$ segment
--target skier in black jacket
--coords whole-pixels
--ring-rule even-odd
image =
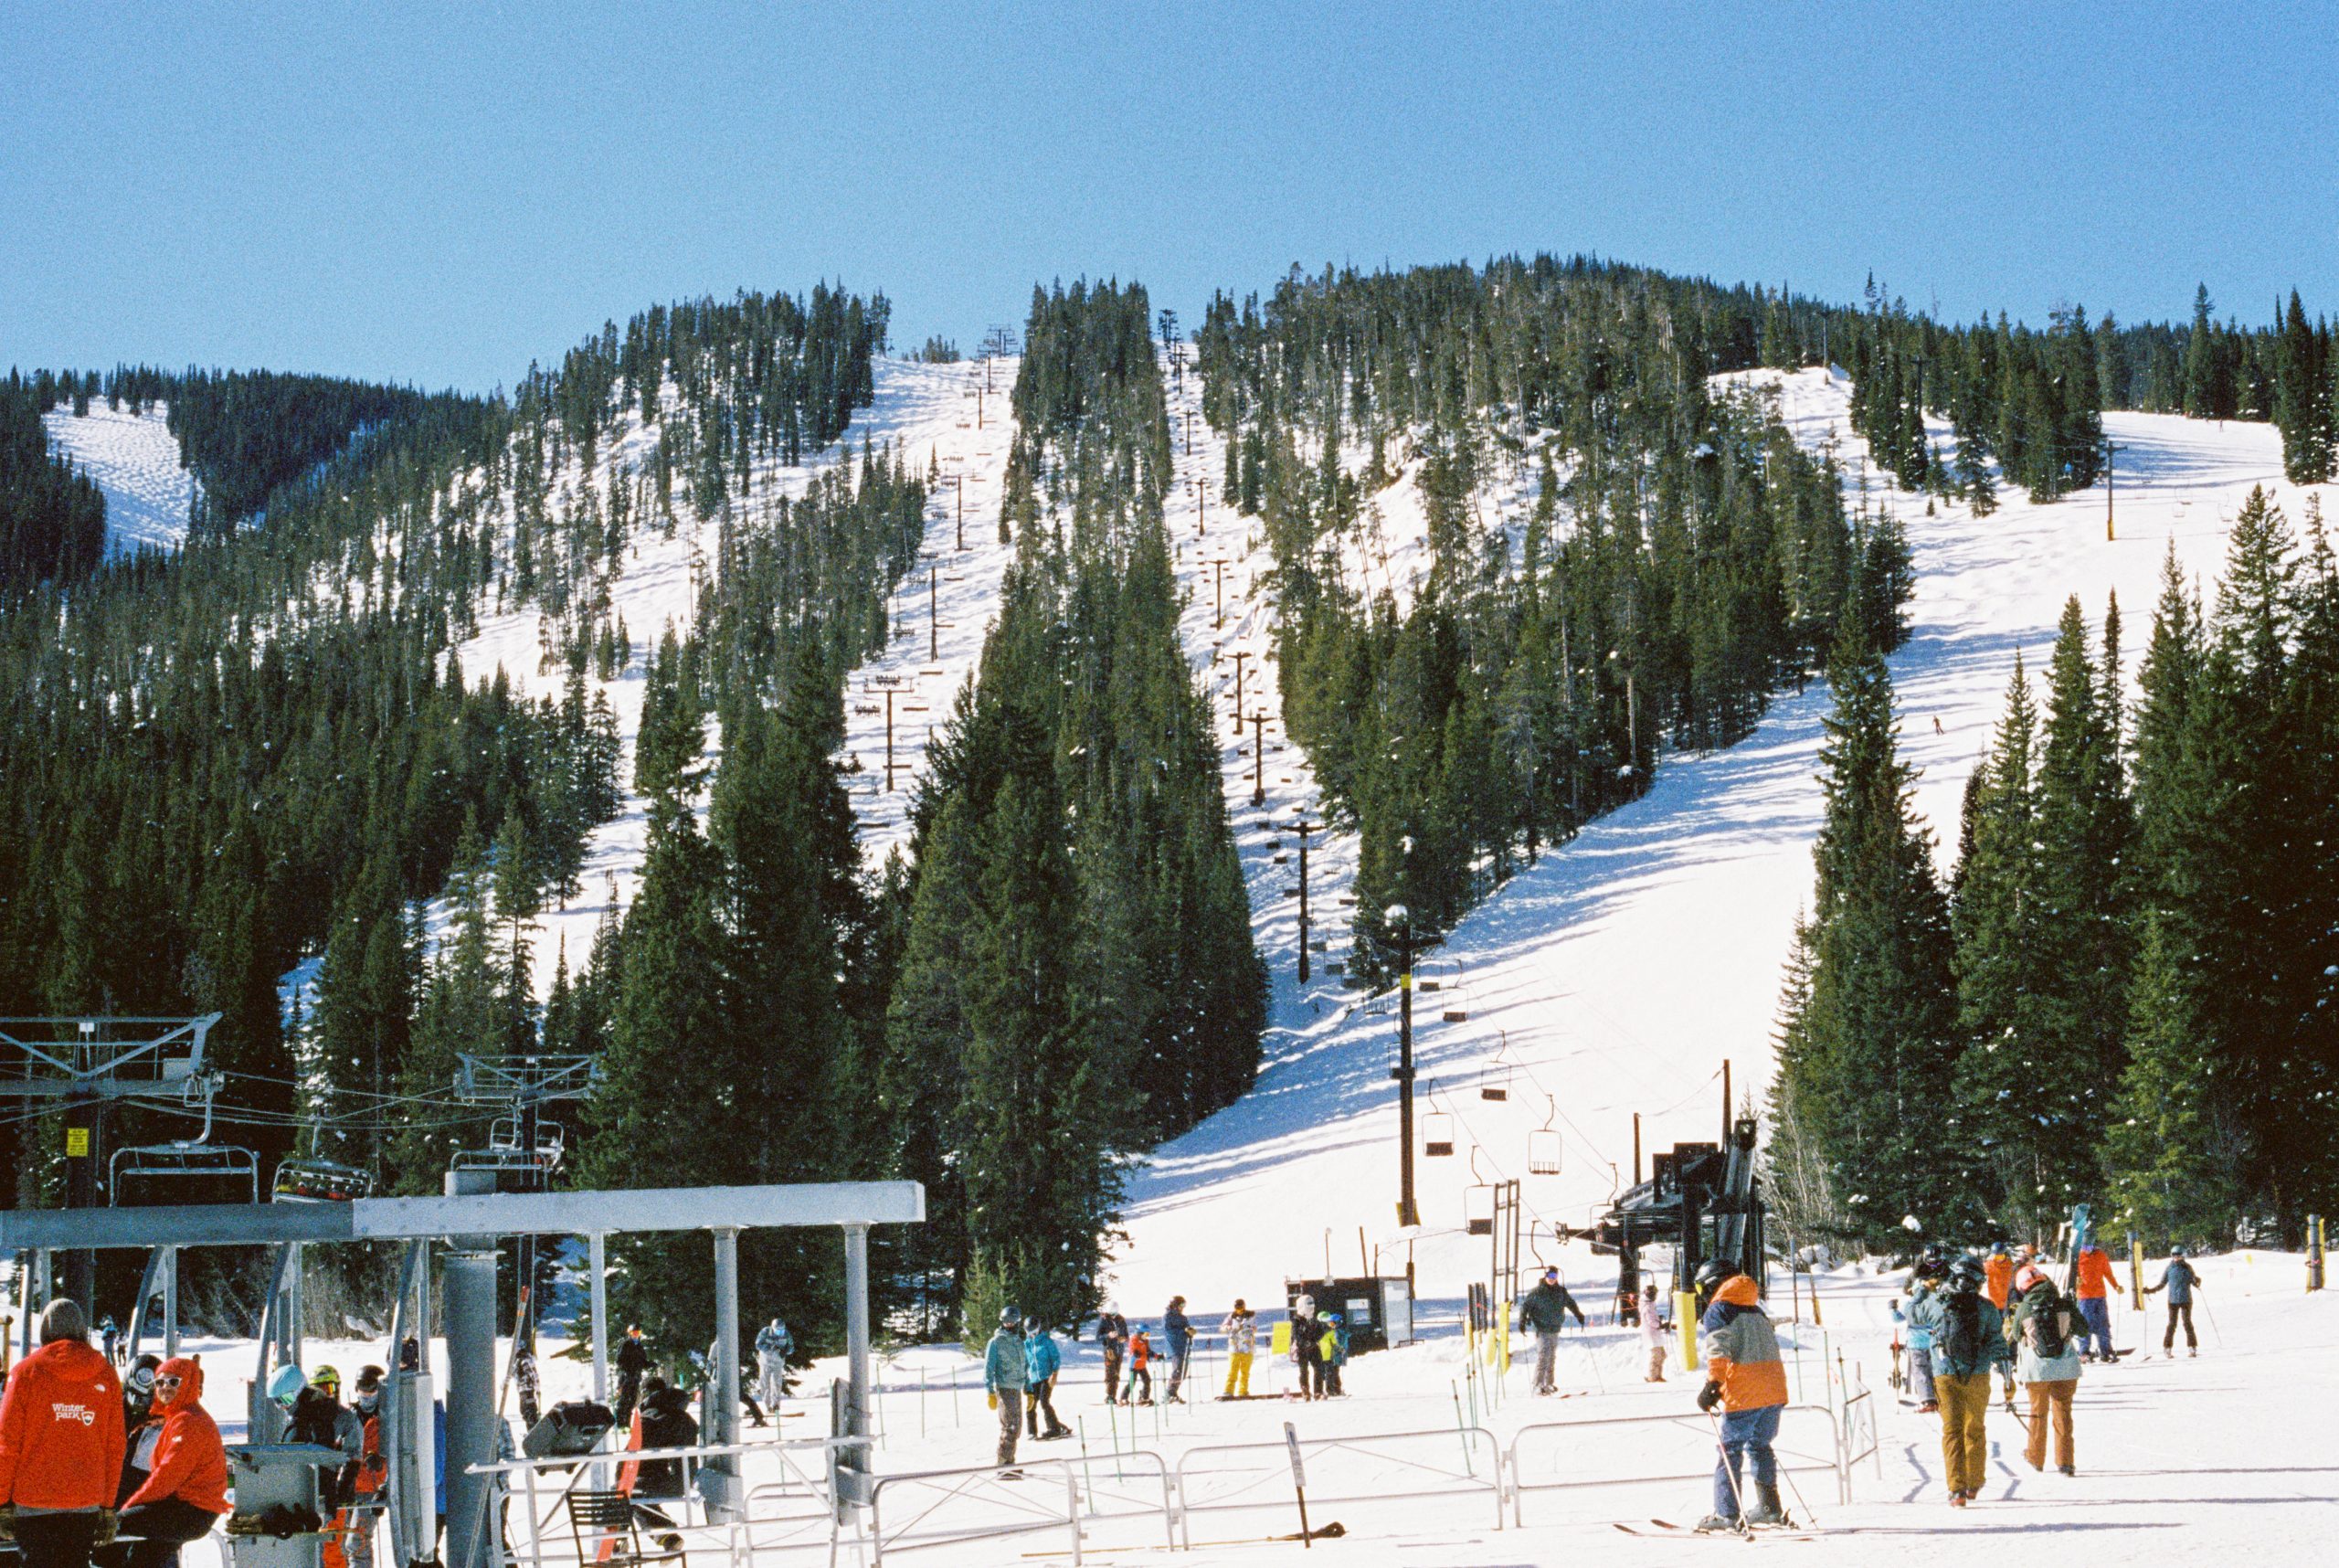
[[[651,1363],[639,1325],[629,1327],[618,1349],[616,1361],[619,1377],[619,1390],[613,1411],[615,1421],[621,1427],[628,1424],[641,1395],[644,1376]]]
[[[1531,1328],[1537,1335],[1538,1344],[1535,1393],[1548,1396],[1555,1392],[1555,1360],[1560,1336],[1571,1313],[1581,1330],[1585,1324],[1584,1314],[1560,1280],[1557,1268],[1547,1268],[1540,1282],[1521,1300],[1519,1328],[1522,1332]]]
[[[1104,1361],[1105,1402],[1109,1404],[1116,1403],[1123,1361],[1128,1339],[1128,1326],[1124,1316],[1107,1307],[1097,1319],[1096,1338]]]

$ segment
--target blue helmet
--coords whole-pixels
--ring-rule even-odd
[[[272,1401],[290,1410],[302,1390],[308,1386],[308,1381],[298,1366],[289,1364],[280,1368],[272,1374],[267,1386],[267,1395]]]

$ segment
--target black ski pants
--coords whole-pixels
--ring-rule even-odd
[[[16,1539],[24,1568],[89,1568],[100,1517],[97,1509],[36,1514],[19,1513],[15,1523]]]
[[[2164,1339],[2164,1351],[2172,1350],[2181,1316],[2187,1348],[2198,1348],[2192,1318],[2192,1304],[2189,1300],[2182,1303],[2171,1301],[2167,1307],[2167,1322]]]
[[[1053,1406],[1052,1394],[1054,1377],[1030,1383],[1026,1392],[1026,1414],[1029,1436],[1036,1439],[1042,1436],[1042,1417],[1044,1413],[1046,1424],[1045,1432],[1052,1436],[1064,1429]]]

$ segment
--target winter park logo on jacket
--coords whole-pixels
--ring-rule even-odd
[[[97,1418],[97,1412],[93,1406],[76,1403],[52,1402],[52,1419],[58,1422],[76,1422],[85,1426],[93,1425]]]

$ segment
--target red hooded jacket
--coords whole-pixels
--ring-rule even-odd
[[[215,1422],[200,1404],[204,1375],[196,1359],[174,1357],[158,1369],[158,1378],[175,1374],[182,1380],[168,1403],[158,1395],[154,1408],[163,1421],[150,1477],[123,1504],[126,1509],[173,1498],[214,1515],[228,1511],[228,1469],[222,1440]]]
[[[44,1345],[20,1361],[8,1375],[0,1404],[0,1502],[37,1510],[94,1510],[111,1507],[122,1472],[125,1445],[122,1388],[113,1367],[101,1352],[78,1340],[59,1340]]]

